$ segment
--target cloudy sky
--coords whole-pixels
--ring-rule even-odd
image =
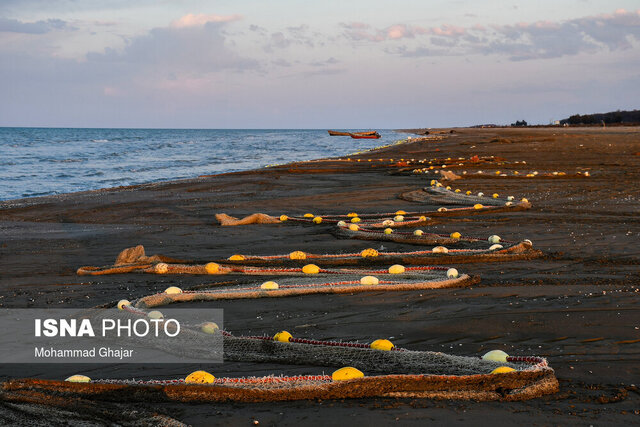
[[[0,5],[0,126],[235,128],[367,128],[428,127],[512,122],[520,118],[532,123],[545,123],[574,114],[640,108],[640,3],[636,0],[447,1],[443,0],[325,0],[321,1],[285,0],[1,0]]]

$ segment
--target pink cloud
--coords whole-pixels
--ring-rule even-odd
[[[223,23],[236,21],[242,19],[242,16],[237,14],[224,16],[225,15],[207,14],[188,14],[171,23],[171,26],[175,28],[195,27],[202,26],[206,24],[211,22],[218,23]]]

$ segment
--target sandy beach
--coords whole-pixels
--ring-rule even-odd
[[[496,156],[506,160],[446,167],[461,178],[444,184],[465,190],[528,198],[534,207],[526,211],[440,219],[429,231],[476,236],[498,235],[517,242],[528,238],[545,256],[532,260],[451,265],[462,272],[482,277],[479,284],[462,289],[333,295],[308,295],[285,298],[220,301],[216,306],[224,310],[225,330],[250,335],[273,334],[281,329],[311,339],[370,340],[387,337],[400,347],[473,356],[498,348],[512,355],[538,355],[548,359],[560,383],[560,393],[524,402],[486,402],[388,398],[244,404],[179,404],[101,403],[101,412],[72,414],[70,420],[122,420],[121,411],[134,409],[163,414],[186,424],[263,425],[298,425],[372,423],[424,424],[427,419],[439,424],[626,425],[640,422],[640,250],[640,129],[636,127],[543,127],[537,128],[445,129],[440,138],[405,143],[350,156],[170,182],[0,202],[0,308],[86,308],[147,295],[174,285],[184,289],[211,282],[211,277],[134,274],[103,276],[77,276],[78,267],[110,265],[122,249],[142,244],[148,253],[204,262],[237,254],[270,255],[301,251],[317,253],[357,252],[383,243],[337,238],[333,224],[265,224],[221,228],[214,216],[220,212],[240,218],[257,212],[274,215],[370,213],[437,209],[439,204],[409,202],[397,196],[424,187],[441,174],[413,172],[419,159]],[[190,365],[150,365],[7,365],[0,367],[0,380],[31,377],[61,380],[78,372],[96,378],[165,378],[182,376],[201,367]],[[318,367],[228,362],[208,368],[218,376],[240,376],[314,373]],[[30,418],[11,406],[0,391],[0,421],[9,414]],[[412,245],[383,242],[389,250],[418,250]],[[240,277],[238,283],[260,282],[260,278]]]

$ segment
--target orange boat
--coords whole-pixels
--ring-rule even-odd
[[[353,134],[354,135],[373,135],[377,134],[377,131],[356,132],[351,133],[347,132],[336,131],[332,130],[328,130],[329,135],[334,136],[349,136]]]
[[[356,139],[378,139],[382,136],[376,132],[371,134],[370,134],[350,133],[351,138]]]

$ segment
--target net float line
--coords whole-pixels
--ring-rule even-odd
[[[425,211],[408,211],[404,214],[406,221],[395,225],[395,227],[407,227],[425,225],[430,225],[436,222],[432,218],[460,217],[522,211],[530,208],[531,204],[527,202],[507,202],[501,204],[475,206],[439,208],[435,210]],[[301,215],[282,215],[278,217],[260,213],[252,214],[242,218],[234,217],[220,212],[214,216],[221,226],[232,226],[256,224],[302,223],[311,225],[328,224],[336,224],[341,221],[349,222],[353,219],[352,215],[319,214],[308,217]],[[387,220],[393,220],[397,213],[367,213],[356,215],[362,221],[371,220],[373,226],[383,226],[377,224]],[[403,193],[397,197],[403,200],[423,203],[430,201],[422,189]],[[320,222],[313,221],[316,218],[320,218]],[[446,202],[442,204],[451,204]]]
[[[473,209],[481,210],[481,209],[489,206],[509,208],[512,210],[525,210],[531,208],[531,204],[526,198],[516,201],[514,197],[502,198],[496,193],[485,195],[481,192],[474,195],[469,191],[463,191],[460,189],[454,189],[449,186],[445,187],[437,181],[432,180],[433,185],[420,189],[402,193],[399,198],[410,201],[426,203],[425,202],[448,204],[454,204],[471,205]]]
[[[379,251],[369,248],[357,253],[335,254],[316,254],[304,252],[304,259],[292,259],[290,254],[266,256],[243,255],[244,259],[236,260],[220,260],[220,262],[248,265],[277,264],[298,264],[302,262],[311,262],[321,265],[358,265],[401,264],[405,265],[422,264],[435,265],[450,264],[528,260],[538,258],[543,255],[542,251],[533,249],[533,245],[529,240],[516,243],[505,243],[502,249],[448,249],[447,253],[430,250],[399,252],[391,252]],[[367,254],[367,252],[373,253],[373,255]]]
[[[532,259],[542,256],[542,251],[534,250],[532,242],[527,240],[516,243],[505,243],[499,247],[492,247],[484,249],[448,249],[445,254],[437,249],[403,252],[385,252],[369,248],[357,253],[331,254],[316,254],[300,251],[295,251],[289,254],[265,256],[235,255],[225,259],[214,259],[209,262],[199,264],[195,261],[183,261],[179,263],[173,263],[157,261],[152,263],[145,262],[149,259],[166,260],[172,259],[161,255],[144,256],[144,247],[141,245],[121,251],[114,265],[102,266],[85,266],[78,268],[77,275],[102,275],[136,273],[161,274],[196,274],[200,275],[219,274],[301,274],[300,269],[258,269],[241,266],[270,265],[277,266],[288,265],[293,267],[302,264],[314,263],[320,266],[355,266],[370,267],[376,265],[391,265],[395,264],[412,265],[438,265],[456,263],[493,262]],[[121,254],[129,252],[138,249],[139,256],[126,258]],[[121,261],[124,257],[126,264]]]
[[[254,275],[267,276],[271,275],[278,276],[307,276],[311,274],[327,276],[340,275],[384,275],[391,274],[386,269],[362,268],[352,269],[321,268],[306,261],[304,266],[279,266],[267,267],[220,263],[210,262],[206,264],[172,264],[160,262],[152,264],[145,263],[97,267],[87,266],[78,268],[77,275],[103,275],[133,273],[141,273],[165,275],[176,274],[211,275]],[[407,267],[404,271],[404,275],[418,274],[433,270],[448,270],[444,267],[419,266],[421,267]],[[247,260],[244,255],[235,255],[224,261],[233,263],[233,260]],[[303,252],[296,252],[303,255]]]
[[[363,240],[388,241],[418,245],[454,245],[461,242],[472,243],[484,242],[488,240],[483,238],[459,235],[456,238],[451,235],[431,233],[426,233],[416,234],[416,232],[406,232],[394,231],[390,229],[381,230],[362,227],[352,227],[351,225],[339,226],[337,228],[338,235],[346,238]],[[515,242],[500,239],[499,242],[514,244]]]
[[[142,382],[131,380],[102,380],[85,383],[74,383],[62,381],[39,379],[15,379],[2,383],[3,393],[20,394],[23,399],[39,396],[56,396],[68,399],[84,399],[96,401],[163,402],[180,402],[199,403],[232,401],[241,402],[257,402],[382,397],[406,398],[455,399],[483,401],[522,401],[558,392],[559,385],[551,368],[524,372],[516,371],[498,375],[485,374],[462,376],[432,375],[387,375],[369,376],[340,381],[327,380],[325,376],[310,376],[286,377],[279,380],[267,377],[235,382],[230,379],[210,384],[189,384],[179,381]]]
[[[326,282],[306,283],[309,278],[292,278],[294,284],[287,284],[280,279],[277,288],[267,289],[259,285],[232,287],[222,287],[213,285],[215,289],[208,290],[182,291],[178,293],[159,293],[141,298],[135,302],[135,306],[143,309],[161,306],[178,302],[260,298],[271,298],[318,294],[334,294],[372,292],[406,291],[449,288],[470,286],[479,282],[479,277],[460,274],[454,278],[448,278],[446,274],[448,269],[444,268],[437,277],[430,278],[402,278],[392,279],[388,278],[378,279],[376,284],[362,284],[360,279]]]

